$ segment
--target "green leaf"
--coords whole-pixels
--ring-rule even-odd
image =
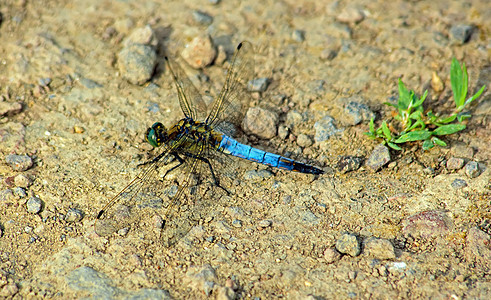
[[[421,130],[419,131],[414,131],[406,133],[402,135],[397,139],[393,142],[398,143],[403,143],[411,141],[424,140],[425,140],[431,137],[432,133],[426,130]]]
[[[433,142],[429,139],[427,141],[426,139],[423,143],[423,150],[429,150],[435,146]]]
[[[422,97],[415,103],[413,105],[415,108],[421,106],[425,100],[428,94],[428,90],[425,90],[425,91]]]
[[[467,92],[468,78],[465,63],[462,64],[462,69],[457,59],[453,58],[451,65],[451,70],[450,75],[452,91],[453,91],[454,101],[457,108],[463,107]]]
[[[414,111],[409,117],[410,119],[417,120],[421,120],[422,115],[420,111]]]
[[[402,148],[395,144],[391,142],[388,142],[387,145],[393,149],[396,150],[400,150],[398,151],[402,150]]]
[[[382,126],[382,128],[381,126],[384,135],[387,140],[388,141],[389,141],[393,138],[392,137],[391,133],[387,125],[386,121],[383,121]]]
[[[446,135],[455,133],[462,130],[466,128],[466,125],[462,124],[447,124],[449,125],[444,125],[437,128],[433,131],[433,134],[436,135]]]
[[[448,145],[442,140],[436,137],[433,137],[432,140],[434,143],[442,147],[444,147]]]
[[[471,117],[471,115],[467,113],[462,113],[458,115],[457,118],[460,123],[467,119]]]
[[[401,79],[402,78],[399,78],[398,85],[399,92],[398,107],[400,109],[404,109],[404,110],[408,108],[411,101],[411,98],[410,93],[405,86]]]
[[[438,120],[439,123],[443,123],[444,124],[453,122],[457,117],[457,115],[453,114],[455,115],[450,115],[450,116],[441,120]]]
[[[461,107],[464,107],[468,105],[476,99],[482,94],[485,89],[486,86],[484,85],[479,91],[467,100],[465,102],[463,106]]]
[[[369,125],[369,129],[370,133],[375,133],[374,120],[374,118],[371,118]]]

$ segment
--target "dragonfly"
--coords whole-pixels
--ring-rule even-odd
[[[233,161],[226,159],[233,156],[284,170],[317,175],[325,173],[321,169],[280,155],[264,151],[239,142],[225,133],[232,123],[240,124],[240,119],[248,97],[246,86],[254,74],[254,51],[251,43],[244,41],[237,46],[227,72],[226,78],[220,93],[208,107],[196,88],[176,61],[165,56],[165,61],[177,90],[178,100],[184,117],[168,129],[158,121],[146,130],[145,139],[155,148],[162,149],[159,154],[149,161],[141,164],[143,168],[137,176],[99,211],[95,225],[95,232],[104,237],[138,222],[146,214],[145,209],[160,209],[164,217],[160,225],[161,241],[168,246],[172,245],[185,235],[212,206],[216,195],[231,195],[221,182],[223,177],[219,176],[222,170],[229,169]],[[204,188],[206,181],[208,188]]]

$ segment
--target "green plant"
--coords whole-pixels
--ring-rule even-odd
[[[375,129],[374,119],[372,118],[369,125],[369,131],[364,133],[372,139],[382,138],[387,145],[396,150],[402,149],[398,144],[414,141],[423,141],[423,149],[428,150],[437,145],[446,147],[446,143],[438,137],[455,133],[467,128],[463,122],[465,119],[470,118],[470,114],[464,111],[465,108],[482,94],[486,86],[484,86],[475,94],[467,99],[468,85],[468,75],[464,62],[462,65],[454,58],[452,61],[450,75],[451,86],[453,93],[455,108],[451,114],[442,116],[434,113],[430,110],[424,114],[423,103],[428,95],[427,91],[419,98],[412,90],[408,90],[400,78],[398,83],[399,91],[399,98],[397,104],[387,103],[384,104],[395,107],[397,110],[396,120],[400,122],[400,132],[395,133],[390,130],[386,121],[383,121],[380,127]]]

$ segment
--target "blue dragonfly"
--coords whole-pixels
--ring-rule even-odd
[[[186,75],[183,69],[173,60],[166,57],[165,60],[177,90],[178,98],[184,117],[168,129],[160,122],[155,123],[147,130],[145,138],[153,147],[163,149],[155,158],[142,164],[143,170],[98,213],[95,229],[99,235],[106,236],[138,222],[144,214],[143,209],[161,209],[164,218],[160,225],[161,240],[168,246],[173,244],[185,235],[211,206],[216,195],[230,195],[229,191],[220,184],[223,177],[218,176],[221,171],[230,167],[231,161],[226,158],[233,156],[285,170],[316,175],[325,173],[321,169],[275,154],[271,153],[243,144],[223,133],[230,124],[240,123],[241,113],[247,101],[245,86],[254,74],[254,53],[252,45],[248,42],[242,42],[237,47],[231,62],[222,90],[208,108],[200,94]],[[204,182],[210,183],[208,189],[204,188]]]

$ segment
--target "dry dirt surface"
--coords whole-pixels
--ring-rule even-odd
[[[490,157],[491,7],[488,1],[366,1],[271,1],[195,0],[171,1],[99,1],[1,0],[0,9],[0,298],[122,298],[315,299],[422,299],[491,299],[491,232]],[[140,172],[138,165],[160,153],[145,142],[145,129],[158,120],[168,127],[183,117],[173,83],[163,56],[175,57],[208,104],[220,91],[235,47],[245,39],[255,47],[255,80],[247,93],[249,113],[236,131],[239,141],[316,166],[326,171],[321,175],[294,173],[235,158],[215,169],[218,174],[234,174],[223,181],[231,195],[197,197],[186,209],[205,203],[193,227],[173,245],[163,245],[160,236],[168,198],[162,197],[134,205],[142,210],[135,222],[108,236],[98,235],[93,227],[100,209]],[[397,78],[419,94],[429,90],[426,108],[443,113],[451,111],[453,102],[449,74],[452,57],[466,63],[471,93],[487,84],[485,93],[470,107],[466,130],[443,138],[449,146],[423,151],[419,142],[405,144],[402,151],[389,151],[364,135],[370,118],[393,121],[393,109],[382,103],[397,101]],[[380,169],[367,166],[370,157],[379,159]],[[155,183],[162,191],[171,185],[169,180]]]

